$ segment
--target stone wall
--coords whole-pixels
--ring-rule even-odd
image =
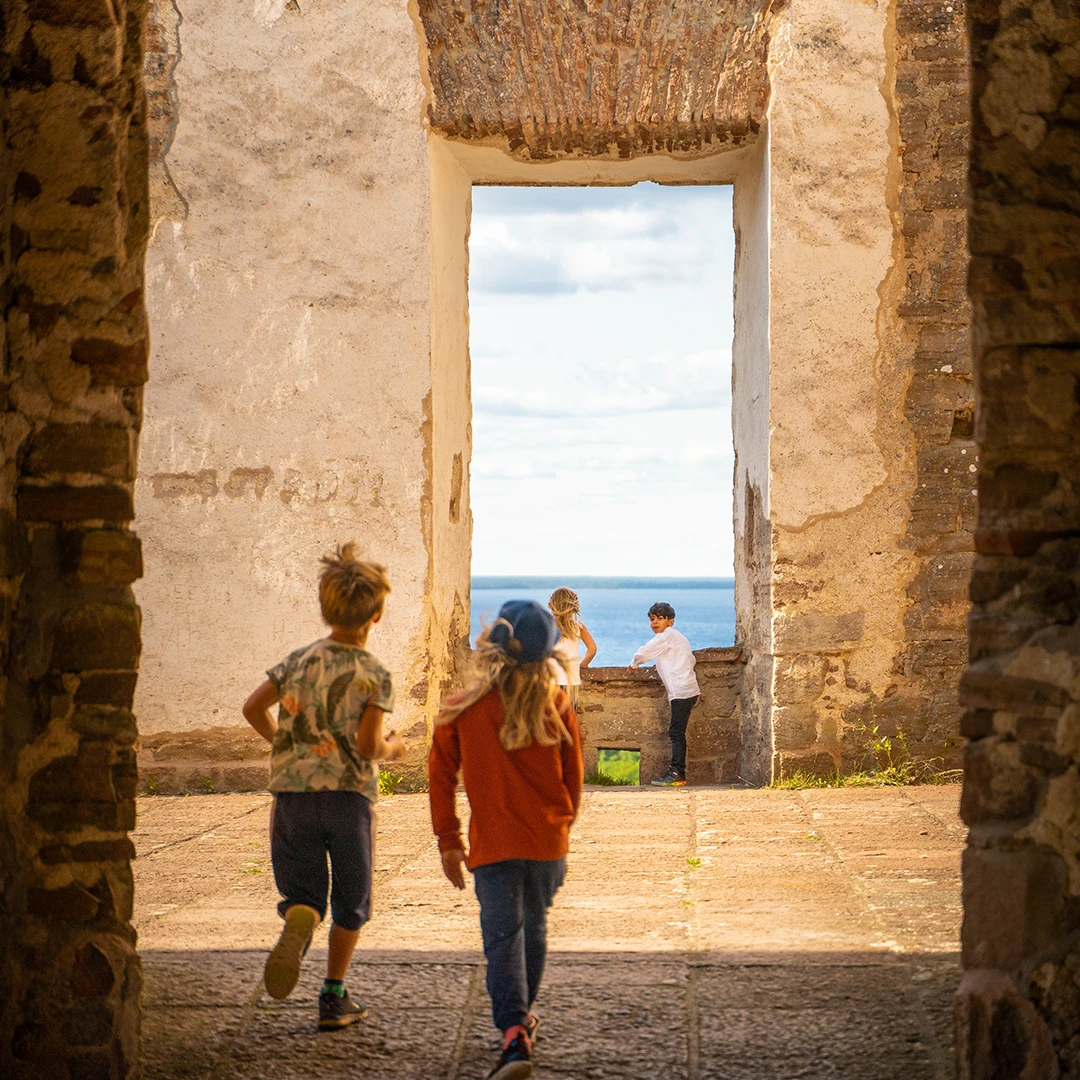
[[[669,771],[672,750],[668,734],[670,711],[666,694],[654,669],[645,668],[634,671],[612,667],[585,670],[578,705],[587,775],[597,769],[597,748],[640,750],[640,778],[643,785]],[[741,647],[695,650],[696,672],[702,696],[692,712],[687,731],[687,779],[690,784],[733,783],[740,779],[739,758],[741,743],[741,697],[745,660]]]
[[[235,16],[204,0],[154,1],[147,36],[154,238],[147,265],[155,344],[136,508],[147,551],[143,672],[137,703],[144,735],[241,728],[238,707],[268,665],[320,631],[312,589],[320,551],[349,536],[390,566],[396,589],[372,645],[398,675],[400,722],[419,764],[434,711],[466,632],[470,540],[467,249],[469,183],[734,182],[738,234],[734,406],[738,637],[748,649],[742,768],[755,782],[798,769],[825,772],[862,762],[873,733],[905,733],[913,753],[951,766],[959,750],[955,685],[962,661],[973,506],[970,373],[966,361],[962,187],[967,101],[962,10],[921,0],[874,6],[849,0],[745,0],[698,10],[686,5],[424,1],[415,26],[398,0],[307,9],[275,0]],[[344,66],[324,32],[357,42]]]
[[[435,234],[416,29],[404,0],[232,6],[199,0],[154,0],[148,29],[153,237],[147,259],[147,298],[154,334],[136,505],[147,570],[137,592],[145,614],[143,664],[136,700],[143,734],[245,727],[239,709],[266,669],[323,632],[315,592],[320,555],[347,539],[388,568],[394,589],[370,644],[395,674],[398,726],[420,761],[433,711],[453,665],[453,649],[467,634],[469,551],[468,473],[470,408],[464,354],[456,366],[441,363],[431,276]],[[457,237],[464,297],[465,238]]]
[[[86,1077],[117,1079],[137,1074],[140,972],[131,917],[135,768],[135,720],[130,710],[140,650],[139,612],[129,586],[141,571],[140,542],[129,529],[147,351],[142,270],[148,222],[145,103],[141,73],[144,6],[139,0],[85,0],[79,3],[13,0],[3,6],[0,27],[4,148],[0,157],[4,368],[3,483],[0,487],[0,639],[3,703],[0,756],[0,1074],[9,1078]]]
[[[798,770],[822,773],[864,764],[873,735],[905,733],[911,755],[953,766],[960,751],[955,686],[962,668],[974,503],[970,368],[965,356],[968,315],[963,286],[966,263],[962,194],[967,132],[967,93],[962,6],[902,0],[896,6],[792,3],[774,21],[769,122],[769,184],[771,211],[768,469],[764,479],[737,478],[738,522],[748,522],[740,547],[747,562],[742,637],[750,645],[757,714],[747,717],[746,775],[758,780]],[[768,603],[768,633],[752,632],[748,592],[753,588]],[[754,515],[762,507],[769,535]]]
[[[970,626],[971,663],[961,683],[966,742],[962,816],[971,829],[964,859],[963,979],[955,1013],[960,1078],[1080,1078],[1080,623],[1080,217],[1080,92],[1080,18],[1075,4],[983,1],[971,7],[973,91],[970,233],[979,460],[979,511]]]
[[[959,764],[957,683],[966,659],[968,588],[974,549],[976,445],[974,439],[969,303],[967,298],[966,189],[970,102],[964,3],[943,4],[930,0],[903,0],[897,5],[895,91],[902,176],[897,214],[903,245],[903,285],[897,301],[897,344],[911,372],[903,407],[915,444],[915,474],[902,546],[916,559],[916,573],[908,584],[903,645],[894,660],[896,694],[877,706],[877,714],[886,729],[903,723],[915,752],[953,767]]]

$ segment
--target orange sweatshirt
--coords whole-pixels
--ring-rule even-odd
[[[577,716],[561,691],[557,706],[573,741],[546,746],[536,744],[509,752],[498,741],[504,713],[498,691],[493,689],[448,724],[436,726],[428,762],[430,803],[434,830],[438,837],[440,852],[464,848],[454,798],[460,769],[471,810],[467,864],[469,869],[510,859],[555,860],[567,854],[570,827],[580,803],[583,778],[581,741]]]

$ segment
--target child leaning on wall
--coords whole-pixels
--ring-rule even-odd
[[[579,597],[573,590],[561,586],[550,595],[548,605],[561,636],[553,651],[553,656],[560,666],[561,673],[557,677],[560,686],[565,688],[572,705],[576,711],[581,677],[580,672],[588,666],[597,653],[596,642],[581,619]],[[585,657],[580,657],[580,644],[586,645]]]
[[[337,1030],[365,1017],[366,1009],[349,997],[344,981],[361,927],[370,918],[375,801],[378,795],[379,761],[401,757],[405,746],[393,732],[383,734],[383,716],[394,708],[391,675],[365,647],[370,630],[380,620],[390,587],[384,567],[357,559],[351,542],[324,559],[318,592],[323,618],[330,627],[330,635],[294,651],[272,670],[244,705],[244,718],[272,745],[269,786],[274,798],[271,820],[271,853],[275,882],[282,897],[277,907],[285,926],[266,963],[264,978],[268,994],[277,1000],[287,997],[298,981],[301,962],[318,924],[325,918],[329,883],[327,856],[332,869],[331,924],[326,978],[319,994],[319,1030]],[[268,710],[279,704],[276,723]]]
[[[632,670],[644,663],[655,662],[656,670],[666,690],[671,710],[669,732],[671,747],[671,764],[667,774],[652,781],[652,785],[669,787],[686,785],[686,732],[691,711],[699,698],[700,692],[695,673],[696,661],[687,638],[674,628],[675,610],[670,604],[659,602],[649,607],[648,618],[654,637],[635,652],[628,670]]]
[[[432,818],[446,877],[459,889],[465,889],[463,864],[472,872],[477,895],[494,1023],[503,1032],[503,1050],[488,1079],[515,1080],[531,1075],[532,1046],[539,1022],[532,1009],[542,977],[546,954],[546,913],[565,876],[570,828],[580,805],[583,775],[581,742],[576,714],[557,683],[549,659],[559,636],[551,615],[533,601],[511,601],[503,605],[495,624],[478,639],[473,676],[465,690],[449,699],[438,717],[429,756],[429,787]],[[460,771],[471,809],[467,856],[455,807],[455,791]]]

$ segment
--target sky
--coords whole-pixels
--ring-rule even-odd
[[[734,246],[730,187],[672,187],[644,183],[630,188],[518,188],[473,186],[470,249],[470,322],[473,410],[473,574],[689,576],[729,576],[733,573],[731,387],[731,359]]]

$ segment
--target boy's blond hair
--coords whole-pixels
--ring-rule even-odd
[[[320,576],[319,595],[323,618],[329,625],[352,629],[360,628],[381,612],[391,588],[384,566],[361,560],[355,556],[355,543],[350,542],[338,546],[335,554],[322,557],[321,561],[325,568]]]

